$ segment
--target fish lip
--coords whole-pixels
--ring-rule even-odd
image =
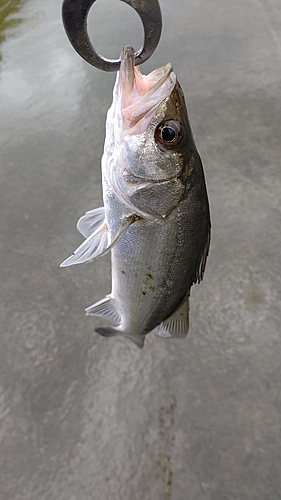
[[[121,54],[121,63],[119,73],[119,89],[121,100],[121,112],[124,129],[131,130],[154,108],[163,100],[164,100],[174,87],[176,80],[171,64],[169,63],[155,70],[148,75],[142,75],[138,66],[135,66],[135,51],[131,45],[126,45]],[[170,86],[165,83],[170,78],[171,82]]]
[[[119,75],[121,85],[123,88],[123,94],[127,92],[132,92],[134,86],[135,80],[135,57],[136,53],[133,47],[127,44],[123,49],[120,56],[121,60]]]

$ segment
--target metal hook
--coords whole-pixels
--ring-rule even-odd
[[[93,47],[88,36],[87,29],[87,17],[90,9],[96,0],[64,0],[62,7],[62,16],[65,30],[71,43],[80,56],[90,64],[104,71],[118,71],[120,66],[120,59],[114,60],[105,58],[97,53]],[[120,0],[132,7],[137,12],[141,19],[144,30],[144,43],[142,48],[136,52],[135,65],[141,64],[150,58],[157,46],[161,35],[162,25],[162,19],[161,12],[158,0]]]

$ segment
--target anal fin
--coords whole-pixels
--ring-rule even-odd
[[[86,311],[86,315],[97,316],[102,317],[111,321],[111,322],[119,324],[121,321],[121,317],[115,305],[113,300],[110,296],[106,296],[105,298],[88,307],[85,311]]]
[[[165,338],[183,338],[187,335],[189,327],[189,296],[187,296],[181,304],[172,315],[171,315],[153,330],[154,334],[160,337]]]

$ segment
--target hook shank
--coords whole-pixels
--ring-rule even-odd
[[[90,41],[87,30],[87,17],[90,9],[96,0],[64,0],[62,7],[62,15],[64,27],[68,37],[71,43],[80,56],[90,64],[104,71],[118,71],[120,66],[120,59],[114,60],[105,58],[96,52]],[[142,48],[136,52],[135,65],[141,64],[150,58],[157,46],[161,35],[162,25],[162,19],[161,12],[158,0],[120,0],[132,7],[136,11],[140,17],[144,28],[144,43]]]

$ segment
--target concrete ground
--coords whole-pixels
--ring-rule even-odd
[[[105,339],[93,332],[101,320],[84,316],[84,308],[110,292],[110,256],[91,264],[62,269],[58,266],[82,240],[74,225],[84,212],[101,204],[100,158],[103,150],[105,114],[110,105],[114,75],[101,72],[84,63],[74,51],[63,32],[59,0],[26,0],[17,15],[22,21],[9,30],[2,22],[0,81],[1,230],[0,313],[0,500],[281,500],[281,343],[280,334],[281,248],[280,162],[281,4],[276,0],[161,0],[164,24],[160,47],[142,70],[146,72],[171,61],[185,94],[196,142],[204,163],[213,223],[211,250],[203,283],[192,288],[189,336],[185,340],[165,341],[149,335],[142,351],[124,338]],[[102,0],[92,8],[89,25],[93,40],[102,54],[116,58],[125,43],[140,47],[143,32],[135,12],[123,3],[111,0]]]

